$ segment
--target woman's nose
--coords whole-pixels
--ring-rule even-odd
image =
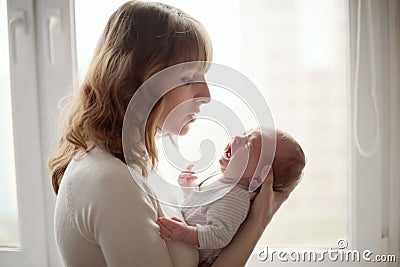
[[[202,104],[206,104],[210,102],[211,101],[211,97],[210,92],[208,86],[206,82],[201,82],[196,84],[196,88],[197,90],[196,94],[195,101],[201,105]]]

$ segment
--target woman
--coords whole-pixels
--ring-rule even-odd
[[[137,150],[135,162],[130,164],[135,174],[145,182],[139,186],[132,178],[125,163],[122,142],[122,129],[124,117],[130,100],[141,84],[154,74],[172,65],[190,61],[211,61],[212,54],[210,39],[201,24],[180,10],[164,4],[133,1],[123,5],[111,16],[99,41],[89,69],[67,116],[66,128],[61,138],[57,155],[49,161],[53,185],[57,198],[55,214],[55,233],[57,245],[66,266],[196,266],[198,262],[197,249],[184,244],[165,242],[159,237],[159,229],[155,221],[164,212],[157,201],[150,196],[152,192],[144,179],[157,163],[157,150],[155,144],[155,134],[158,129],[171,134],[185,134],[189,129],[190,122],[180,125],[166,123],[169,112],[182,102],[191,103],[188,115],[198,112],[200,105],[208,103],[210,94],[206,83],[197,83],[177,87],[163,96],[152,109],[145,126],[145,136],[133,150]],[[243,266],[246,262],[263,231],[280,205],[287,199],[288,195],[272,191],[272,175],[269,175],[262,186],[261,191],[254,201],[248,216],[233,240],[212,266]]]

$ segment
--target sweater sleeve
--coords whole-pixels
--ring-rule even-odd
[[[200,249],[217,249],[222,248],[229,244],[239,227],[246,217],[249,209],[249,200],[248,193],[243,190],[233,188],[233,190],[220,199],[208,205],[205,211],[206,223],[205,225],[196,225],[198,230],[199,246]]]
[[[92,179],[91,183],[86,182],[84,187],[79,188],[81,198],[74,198],[86,203],[75,203],[75,205],[88,208],[80,209],[81,214],[75,214],[78,221],[78,226],[79,230],[93,238],[93,242],[99,245],[108,267],[131,266],[172,266],[172,262],[165,243],[159,236],[159,229],[155,222],[158,216],[158,206],[157,201],[152,198],[144,185],[138,185],[131,176],[128,170],[123,164],[121,168],[116,168],[112,164],[107,166],[108,162],[104,162],[101,168],[102,172],[97,172],[96,179]],[[91,170],[92,176],[95,170]]]

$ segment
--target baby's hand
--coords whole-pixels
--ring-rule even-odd
[[[195,187],[196,185],[197,184],[193,181],[198,178],[196,177],[198,176],[192,175],[196,172],[192,171],[193,165],[189,165],[186,170],[186,171],[181,172],[178,178],[178,182],[179,186],[184,187]]]
[[[162,217],[157,220],[157,224],[159,225],[160,229],[160,237],[167,241],[183,241],[184,237],[186,234],[187,225],[182,221],[175,217],[171,217],[173,218],[169,219],[165,217]]]
[[[170,219],[164,217],[160,217],[162,218],[158,218],[157,223],[160,228],[160,237],[167,241],[181,241],[193,245],[198,245],[197,228],[192,226],[188,226],[185,222],[178,218],[174,217]]]

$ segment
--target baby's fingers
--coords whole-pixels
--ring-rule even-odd
[[[162,223],[158,221],[157,222],[158,226],[159,224],[160,230],[160,235],[167,236],[167,237],[172,235],[172,233],[169,228]]]
[[[187,166],[186,169],[186,170],[191,172],[193,168],[193,166],[195,165],[191,164]]]
[[[183,173],[179,174],[178,178],[181,180],[185,180],[192,176],[194,174],[192,173],[181,172]]]
[[[170,219],[178,222],[182,222],[182,219],[181,219],[177,217],[173,217]]]
[[[167,229],[167,228],[160,226],[160,235],[167,237],[171,237],[172,236],[172,232]]]
[[[182,171],[181,174],[191,174],[196,173],[192,170],[194,165],[190,165],[188,166],[187,166],[186,170]]]
[[[161,224],[167,228],[172,230],[179,226],[177,222],[173,220],[163,217],[164,218],[159,218],[158,220]]]
[[[172,241],[171,237],[170,236],[166,236],[160,233],[160,237],[164,240],[168,241]]]

